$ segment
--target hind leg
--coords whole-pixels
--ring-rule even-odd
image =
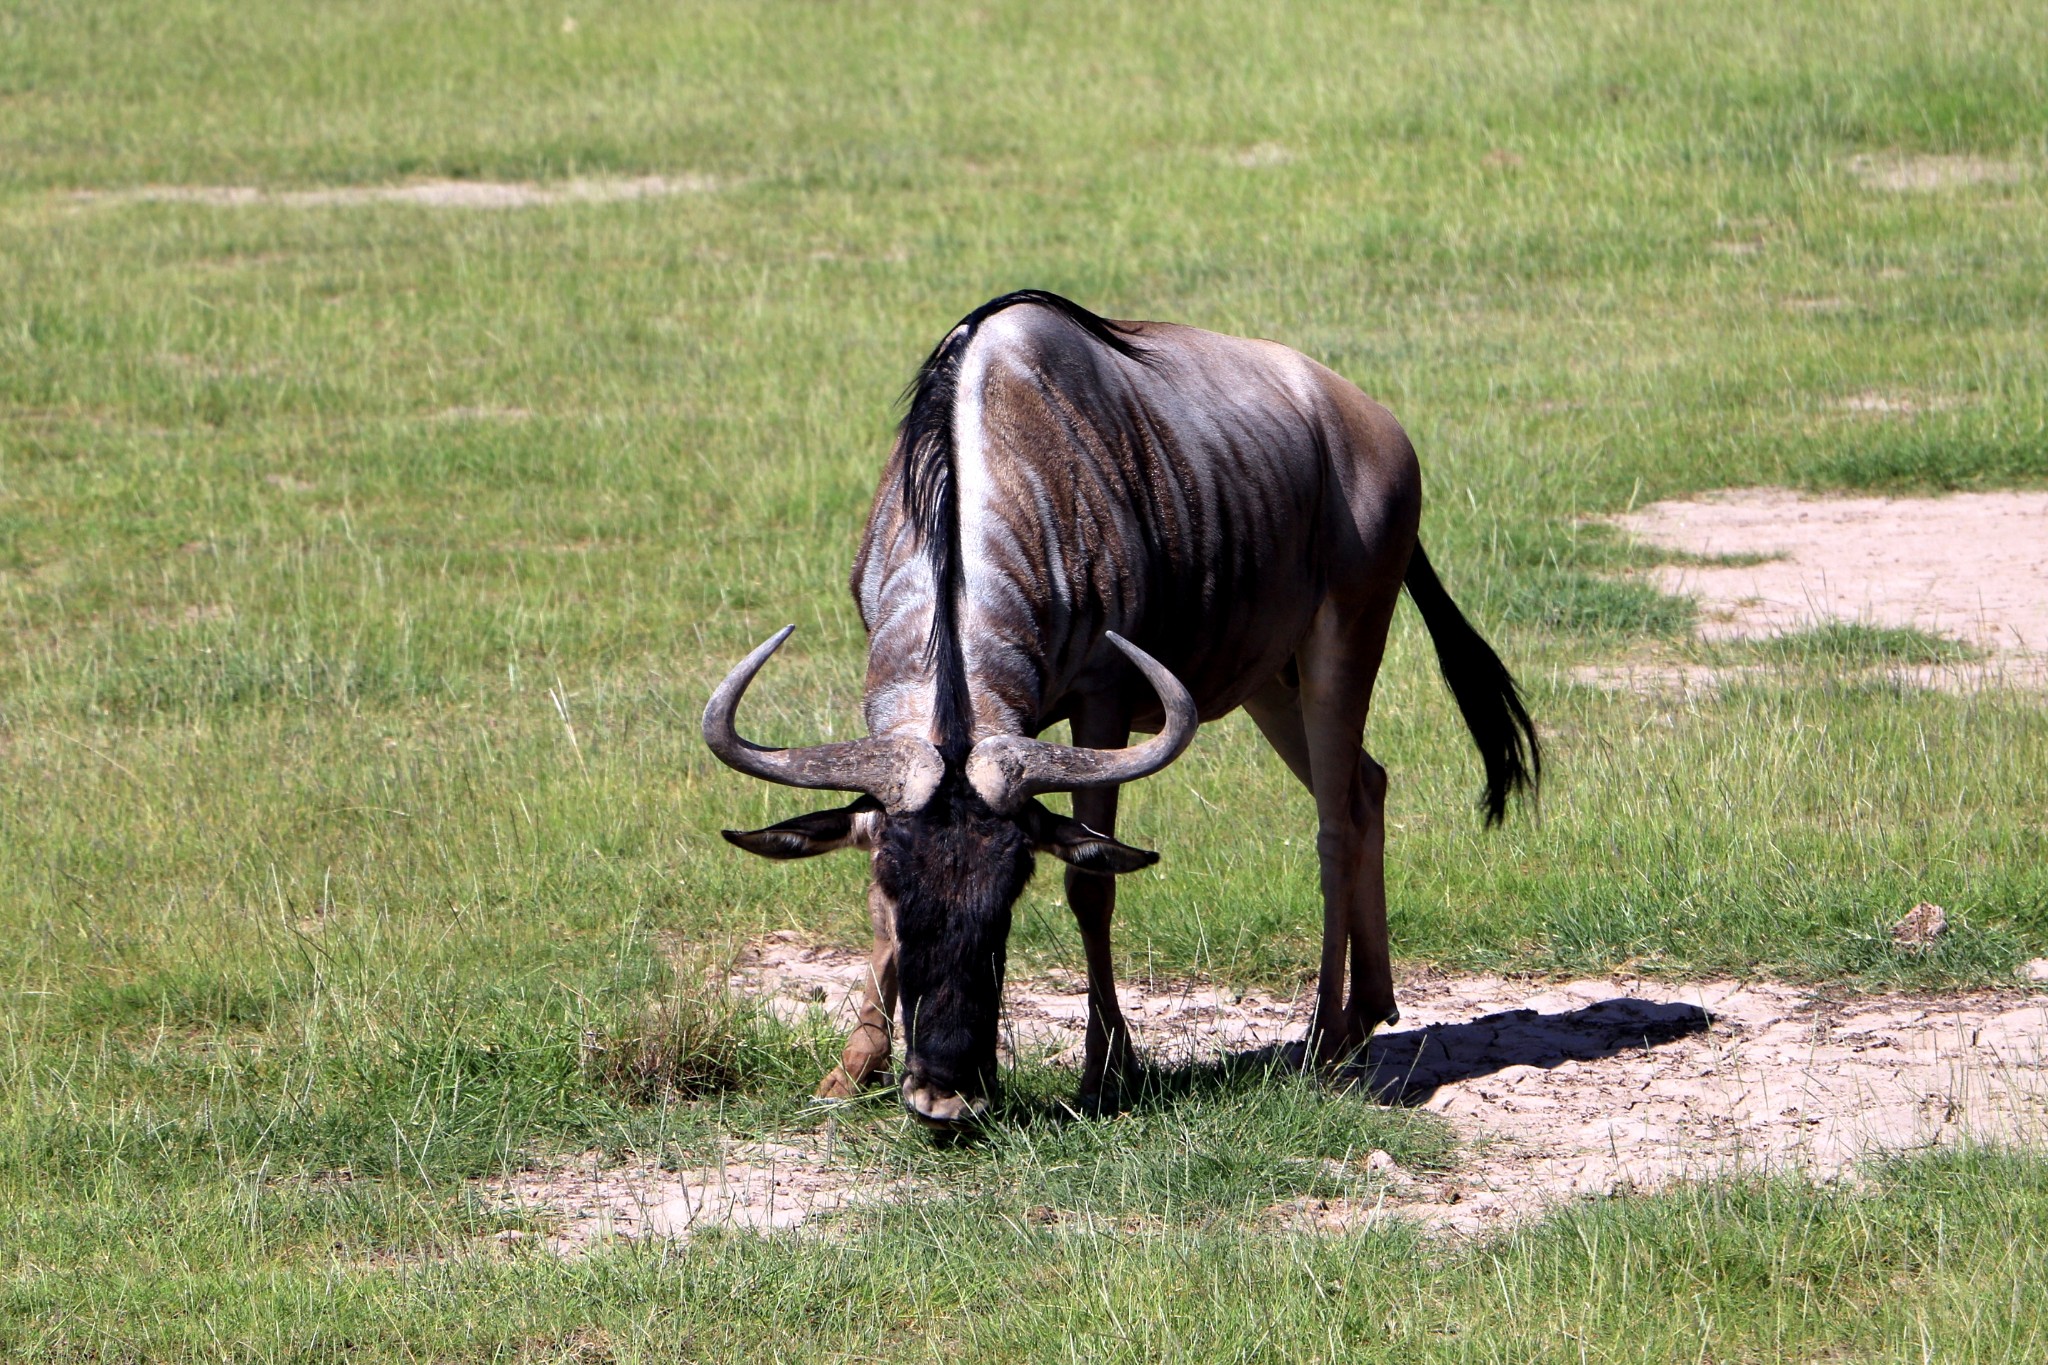
[[[1364,840],[1360,894],[1346,901],[1342,946],[1331,944],[1324,962],[1339,959],[1348,947],[1351,989],[1339,1025],[1325,1026],[1326,998],[1320,993],[1316,1034],[1319,1050],[1337,1052],[1360,1045],[1380,1022],[1398,1022],[1399,1009],[1390,1002],[1382,1009],[1377,1000],[1392,998],[1390,951],[1386,927],[1383,865],[1386,770],[1361,750],[1360,767],[1364,790],[1356,795],[1355,804],[1362,813]],[[1264,736],[1308,790],[1313,791],[1308,742],[1297,689],[1277,682],[1244,704]],[[1375,981],[1382,985],[1377,997],[1366,988]]]
[[[1299,654],[1300,686],[1291,688],[1278,680],[1245,705],[1264,735],[1316,800],[1318,819],[1317,847],[1324,904],[1324,928],[1316,1011],[1311,1033],[1318,1061],[1335,1061],[1363,1044],[1377,1025],[1398,1018],[1393,991],[1384,881],[1384,805],[1387,787],[1386,771],[1361,748],[1363,730],[1391,616],[1392,595],[1380,609],[1349,616],[1326,602]]]
[[[1381,1023],[1398,1023],[1400,1014],[1393,990],[1384,870],[1385,812],[1388,772],[1362,748],[1358,754],[1365,817],[1363,870],[1357,896],[1351,902],[1351,990],[1347,1007],[1350,1024],[1360,1045]]]

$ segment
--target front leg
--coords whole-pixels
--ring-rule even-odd
[[[1084,1111],[1097,1112],[1118,1107],[1137,1072],[1134,1049],[1117,998],[1110,946],[1110,928],[1116,893],[1115,876],[1068,867],[1063,887],[1081,934],[1087,971],[1088,1012],[1079,1103]],[[1082,790],[1073,794],[1074,818],[1101,835],[1113,837],[1120,789],[1113,788]],[[1123,748],[1129,741],[1128,721],[1078,713],[1072,723],[1074,743],[1091,748]]]
[[[844,1099],[860,1093],[870,1078],[885,1067],[891,1055],[892,1026],[898,995],[894,905],[877,884],[871,883],[867,897],[874,942],[856,1022],[837,1066],[823,1078],[815,1093],[819,1098]]]
[[[1087,968],[1088,1012],[1080,1093],[1081,1107],[1088,1112],[1118,1108],[1125,1085],[1136,1076],[1135,1056],[1116,994],[1110,948],[1109,927],[1114,905],[1115,878],[1070,868],[1065,875],[1065,892],[1081,931]],[[1083,820],[1093,828],[1102,830],[1097,821]]]

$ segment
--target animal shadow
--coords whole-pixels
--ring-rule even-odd
[[[1618,997],[1566,1012],[1547,1014],[1531,1009],[1504,1010],[1472,1020],[1375,1034],[1363,1056],[1344,1067],[1334,1079],[1386,1105],[1408,1107],[1424,1104],[1445,1084],[1479,1078],[1519,1064],[1549,1069],[1567,1061],[1595,1061],[1676,1041],[1708,1030],[1714,1017],[1698,1005]],[[1001,1109],[1015,1123],[1056,1127],[1103,1114],[1167,1109],[1190,1100],[1243,1088],[1303,1067],[1304,1044],[1297,1042],[1235,1052],[1219,1058],[1161,1067],[1145,1065],[1117,1096],[1085,1115],[1058,1097],[1007,1095]],[[973,1141],[972,1134],[951,1134],[947,1141]]]
[[[1548,1069],[1567,1061],[1595,1061],[1676,1041],[1706,1031],[1714,1021],[1711,1013],[1696,1005],[1619,996],[1567,1012],[1547,1014],[1531,1009],[1505,1010],[1464,1023],[1440,1024],[1373,1036],[1363,1056],[1345,1069],[1345,1076],[1385,1105],[1414,1106],[1426,1102],[1445,1084],[1479,1078],[1519,1064]]]

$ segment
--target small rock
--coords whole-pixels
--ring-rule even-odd
[[[2027,962],[2021,970],[2021,975],[2029,982],[2048,983],[2048,958],[2038,958]]]
[[[515,1229],[507,1229],[494,1234],[494,1240],[501,1244],[514,1244],[527,1239],[528,1233]]]
[[[1894,942],[1902,947],[1924,951],[1947,931],[1946,911],[1942,906],[1929,902],[1921,902],[1898,921],[1893,930]]]

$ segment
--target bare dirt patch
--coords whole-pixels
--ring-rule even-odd
[[[1417,1103],[1450,1119],[1473,1150],[1451,1180],[1419,1179],[1393,1170],[1384,1198],[1299,1206],[1289,1212],[1314,1226],[1337,1227],[1396,1214],[1456,1232],[1477,1232],[1572,1197],[1654,1189],[1676,1181],[1745,1171],[1797,1171],[1817,1180],[1852,1177],[1855,1163],[1881,1153],[1911,1151],[1965,1138],[2038,1143],[2048,1121],[2048,1000],[2006,992],[1944,998],[1875,998],[1837,1003],[1769,984],[1581,981],[1546,988],[1488,978],[1465,978],[1424,991],[1410,1012],[1428,1023],[1374,1040],[1375,1083],[1384,1098]]]
[[[1885,671],[1910,684],[1964,690],[1995,684],[2048,685],[2048,491],[1970,493],[1931,498],[1819,497],[1767,488],[1717,492],[1694,500],[1661,502],[1613,519],[1615,524],[1650,544],[1698,558],[1743,561],[1674,564],[1653,569],[1651,579],[1665,593],[1695,596],[1703,606],[1699,633],[1706,640],[1761,639],[1836,621],[1917,629],[1962,640],[1983,653],[1976,661],[1891,667]],[[1621,687],[1711,687],[1743,670],[1656,662],[1643,665],[1578,669],[1579,680]],[[1903,411],[1901,399],[1882,409],[1860,394],[1857,411]]]
[[[827,1137],[804,1136],[781,1141],[735,1144],[715,1166],[672,1173],[651,1164],[607,1164],[600,1153],[587,1153],[484,1186],[485,1203],[505,1211],[540,1212],[555,1223],[545,1245],[559,1254],[580,1255],[610,1238],[681,1240],[708,1229],[741,1229],[764,1233],[793,1229],[816,1217],[903,1197],[908,1182],[880,1177],[862,1164],[836,1162]]]
[[[1786,987],[1721,981],[1680,985],[1622,979],[1547,984],[1482,975],[1409,980],[1400,990],[1404,1024],[1381,1032],[1348,1077],[1366,1102],[1414,1105],[1445,1116],[1467,1148],[1451,1175],[1408,1173],[1379,1152],[1360,1163],[1369,1198],[1298,1200],[1271,1211],[1283,1226],[1337,1230],[1396,1216],[1455,1233],[1479,1233],[1575,1197],[1607,1195],[1736,1171],[1799,1171],[1818,1179],[1851,1177],[1858,1160],[1966,1138],[2036,1143],[2048,1132],[2048,994],[2020,989],[1947,997],[1871,997],[1839,1002]],[[717,1166],[691,1171],[603,1167],[591,1156],[487,1187],[500,1204],[553,1215],[555,1249],[577,1253],[608,1236],[678,1238],[712,1226],[773,1230],[910,1194],[902,1180],[836,1157],[828,1134],[735,1146]],[[1305,1029],[1310,1002],[1191,983],[1126,988],[1123,1007],[1145,1057],[1154,1065],[1198,1065],[1246,1055],[1281,1057]],[[849,1022],[866,969],[864,955],[780,934],[747,950],[730,981],[789,1019],[820,1010],[837,1023]],[[1013,981],[1007,995],[1007,1033],[1012,1053],[1059,1062],[1077,1059],[1086,1009],[1078,980]]]
[[[1199,983],[1129,983],[1120,996],[1127,1023],[1154,1063],[1180,1064],[1278,1044],[1297,1026],[1298,1001]],[[772,1013],[791,1022],[822,1008],[835,1027],[850,1028],[868,967],[866,957],[840,948],[810,944],[792,931],[779,931],[743,952],[727,984],[734,990],[761,999]],[[1012,1056],[1052,1054],[1052,1061],[1078,1063],[1086,1018],[1085,978],[1062,973],[1010,984],[1005,1000],[1004,1050]]]
[[[1849,299],[1838,296],[1802,296],[1782,298],[1780,305],[1788,311],[1800,313],[1827,314],[1844,312],[1854,306]]]
[[[1904,394],[1889,394],[1872,390],[1868,390],[1841,399],[1838,405],[1844,411],[1902,417],[1912,417],[1924,412],[1948,410],[1958,406],[1958,400],[1952,395],[1925,396]]]
[[[1856,155],[1847,162],[1848,170],[1869,188],[1895,192],[1929,192],[1957,186],[1989,184],[2005,185],[2017,183],[2026,177],[2028,167],[2022,162],[1969,155],[1917,155],[1893,153]]]
[[[1264,169],[1292,164],[1298,159],[1297,154],[1291,149],[1282,144],[1274,142],[1262,142],[1227,154],[1228,160],[1234,165],[1247,169]]]
[[[1384,1102],[1414,1104],[1449,1117],[1473,1151],[1452,1179],[1411,1180],[1389,1167],[1387,1190],[1372,1205],[1468,1232],[1578,1194],[1603,1194],[1738,1169],[1800,1169],[1826,1179],[1872,1153],[1924,1146],[1961,1136],[2028,1137],[2040,1133],[2048,1097],[2048,999],[2010,991],[1951,998],[1869,998],[1838,1005],[1783,986],[1606,980],[1547,985],[1485,975],[1409,981],[1401,990],[1402,1025],[1378,1034],[1352,1078]],[[1305,1032],[1311,1001],[1183,982],[1122,990],[1124,1013],[1148,1062],[1180,1066],[1285,1045]],[[820,1007],[847,1023],[867,967],[861,955],[783,936],[750,949],[731,980],[788,1017]],[[1005,1001],[1011,1049],[1061,1062],[1077,1060],[1086,1016],[1082,981],[1054,978],[1012,984]],[[1361,1207],[1333,1203],[1311,1212],[1323,1224],[1363,1216]]]
[[[625,178],[584,178],[552,183],[467,180],[429,180],[397,185],[370,185],[291,190],[275,190],[244,186],[145,186],[127,189],[78,191],[73,197],[82,202],[187,203],[227,207],[267,206],[302,209],[383,204],[409,204],[433,208],[506,209],[654,199],[709,192],[720,187],[710,176],[686,174],[675,176],[654,175]]]
[[[444,409],[431,414],[427,420],[438,423],[463,423],[522,422],[532,418],[532,410],[520,407],[486,406],[458,406]]]

